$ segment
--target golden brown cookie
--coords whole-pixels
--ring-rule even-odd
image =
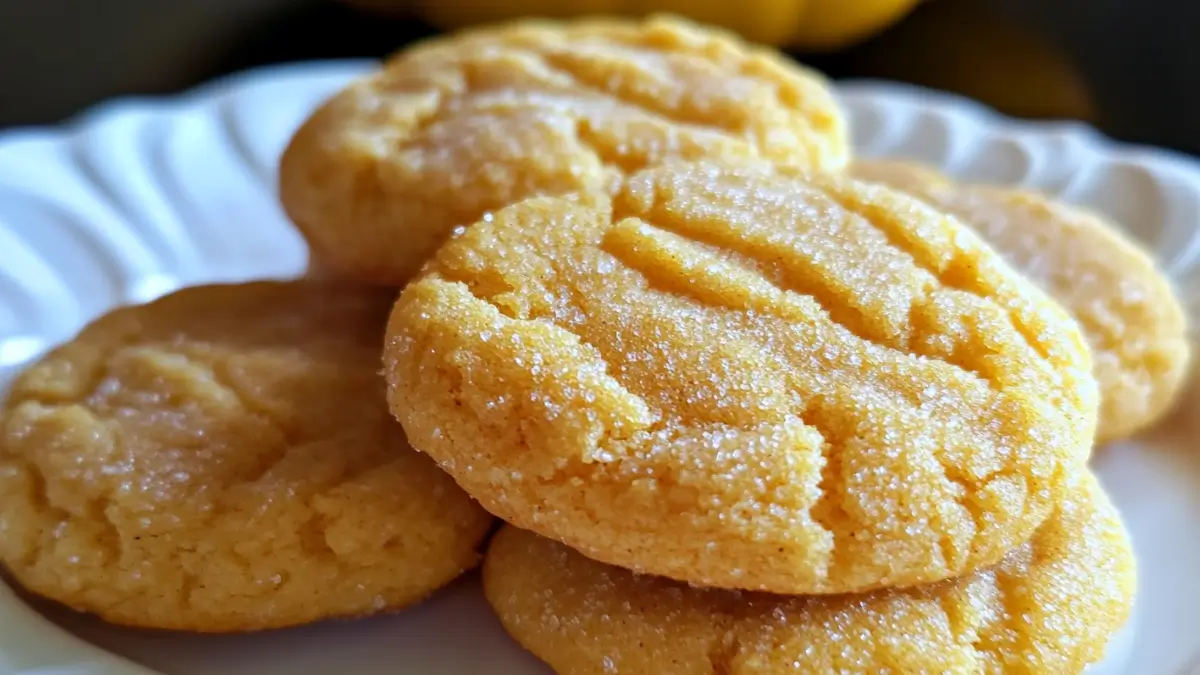
[[[510,635],[559,673],[575,675],[709,675],[770,675],[776,673],[1077,673],[1103,657],[1107,643],[1127,620],[1136,585],[1135,563],[1128,536],[1110,501],[1091,475],[1085,477],[1028,544],[1019,546],[993,568],[932,585],[858,595],[803,597],[696,588],[595,562],[558,543],[506,526],[492,541],[484,565],[484,592]]]
[[[853,172],[856,177],[880,182],[912,194],[957,217],[973,228],[1016,268],[1041,286],[1076,318],[1093,352],[1094,374],[1100,386],[1102,400],[1096,439],[1101,442],[1127,437],[1160,419],[1172,405],[1185,379],[1190,352],[1186,316],[1169,283],[1149,255],[1100,215],[1026,191],[978,185],[957,185],[929,168],[906,162],[877,160],[855,162]]]
[[[390,294],[300,282],[212,286],[183,290],[143,306],[119,309],[99,319],[17,378],[0,419],[0,560],[28,590],[120,624],[207,632],[246,631],[394,610],[421,599],[478,563],[477,549],[492,519],[426,457],[412,450],[387,410],[377,360]]]
[[[349,86],[319,109],[294,136],[281,162],[281,197],[286,210],[308,240],[315,263],[346,276],[392,285],[403,285],[455,227],[468,225],[490,212],[530,196],[610,189],[626,174],[667,159],[764,157],[777,162],[828,169],[844,167],[848,153],[844,120],[824,79],[770,51],[752,47],[724,32],[664,17],[643,21],[587,20],[572,22],[523,22],[453,34],[400,52],[378,72]]]
[[[400,297],[389,323],[384,359],[391,406],[415,447],[429,454],[490,511],[514,524],[565,543],[600,561],[705,585],[791,593],[833,593],[929,582],[989,565],[1032,535],[1086,460],[1094,431],[1097,394],[1086,347],[1070,318],[959,223],[900,193],[832,176],[807,178],[763,164],[735,167],[669,165],[636,174],[616,197],[534,198],[500,211],[451,240]]]

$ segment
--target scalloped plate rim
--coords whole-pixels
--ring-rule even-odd
[[[1057,137],[1070,137],[1097,154],[1121,156],[1139,164],[1158,164],[1172,173],[1189,176],[1195,184],[1200,185],[1200,160],[1178,150],[1117,139],[1085,122],[1068,119],[1054,119],[1036,120],[1017,118],[999,111],[979,101],[951,92],[900,82],[879,79],[858,78],[836,81],[836,86],[843,101],[858,99],[886,99],[928,109],[937,108],[942,113],[968,119],[978,126],[1001,130],[1011,134],[1041,138]]]

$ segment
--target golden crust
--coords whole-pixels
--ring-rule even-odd
[[[346,276],[395,286],[404,284],[454,228],[526,197],[612,188],[626,173],[669,159],[769,157],[772,161],[829,169],[841,168],[848,158],[845,122],[822,77],[724,33],[673,19],[655,18],[645,21],[520,22],[455,34],[399,52],[377,73],[355,83],[331,99],[301,127],[286,150],[280,166],[282,203],[310,244],[315,263]]]
[[[1015,549],[996,567],[929,586],[845,596],[791,597],[690,587],[657,577],[641,576],[587,559],[565,546],[509,526],[492,540],[484,565],[485,594],[510,635],[559,673],[575,675],[638,674],[666,675],[808,673],[1077,673],[1102,658],[1107,643],[1128,618],[1137,579],[1130,542],[1112,504],[1093,478],[1087,475],[1030,542]]]
[[[1094,431],[1096,392],[1086,348],[1074,324],[1056,304],[1013,272],[963,226],[915,200],[883,188],[830,176],[807,178],[763,164],[732,166],[668,165],[632,176],[614,202],[602,194],[528,200],[499,212],[448,242],[398,300],[389,323],[384,359],[391,406],[417,448],[429,454],[492,513],[608,563],[700,584],[786,593],[833,593],[929,582],[990,565],[1033,534],[1086,460]]]
[[[1159,420],[1171,408],[1184,382],[1190,357],[1186,315],[1168,280],[1157,268],[1151,256],[1102,216],[1026,191],[978,185],[957,185],[928,168],[903,161],[856,161],[851,172],[858,178],[876,181],[906,191],[955,216],[974,229],[1012,265],[1043,288],[1076,318],[1091,348],[1102,401],[1096,438],[1100,442],[1123,439]]]
[[[88,326],[74,340],[53,351],[16,380],[0,420],[0,560],[28,590],[119,624],[210,632],[255,630],[393,610],[421,599],[478,562],[477,549],[492,519],[427,458],[412,450],[386,409],[377,353],[392,294],[301,282],[200,287],[183,290],[143,306],[115,310]]]

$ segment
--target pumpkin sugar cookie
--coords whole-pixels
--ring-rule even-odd
[[[280,163],[280,190],[284,208],[308,240],[314,264],[347,277],[396,286],[406,283],[451,231],[525,197],[614,188],[626,174],[668,159],[766,158],[776,162],[830,170],[843,168],[848,154],[846,124],[825,79],[774,52],[747,45],[730,34],[670,18],[644,20],[584,20],[572,22],[521,22],[457,33],[402,50],[374,74],[355,82],[321,107],[294,136]]]
[[[391,406],[416,448],[429,454],[489,511],[521,527],[568,544],[596,560],[703,585],[789,593],[835,593],[931,582],[992,564],[1032,535],[1085,464],[1094,431],[1097,394],[1087,350],[1072,320],[1042,292],[1016,274],[965,227],[909,196],[831,175],[808,177],[764,164],[735,166],[665,165],[633,175],[613,202],[602,193],[565,198],[534,198],[502,210],[450,240],[400,296],[390,319],[384,357]]]
[[[995,567],[928,586],[858,595],[792,597],[691,587],[595,562],[560,544],[509,526],[494,537],[484,562],[485,595],[511,636],[558,673],[576,675],[675,675],[807,673],[1078,673],[1103,658],[1107,644],[1128,619],[1137,581],[1130,541],[1114,508],[1094,479],[1087,475],[1029,542],[1020,546]]]
[[[249,631],[394,610],[420,600],[478,563],[478,549],[493,520],[428,459],[412,449],[387,409],[378,368],[379,346],[392,294],[331,285],[266,282],[189,288],[142,306],[119,309],[91,323],[73,340],[53,351],[16,379],[0,419],[0,562],[30,591],[123,625],[206,632]]]
[[[958,185],[929,168],[907,162],[871,160],[854,163],[852,174],[908,192],[955,216],[974,229],[1013,266],[1043,288],[1075,317],[1092,349],[1095,374],[1102,398],[1096,439],[1100,442],[1123,439],[1159,420],[1172,406],[1185,380],[1190,356],[1186,315],[1168,280],[1157,268],[1152,257],[1100,215],[1027,191],[979,185]]]

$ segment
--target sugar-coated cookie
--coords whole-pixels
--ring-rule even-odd
[[[449,241],[399,299],[390,319],[384,357],[391,406],[416,448],[429,454],[490,512],[608,563],[704,585],[790,593],[832,593],[931,582],[991,564],[1032,535],[1086,461],[1094,432],[1097,396],[1087,349],[1074,323],[1057,304],[1010,269],[966,227],[912,198],[879,186],[832,176],[810,177],[768,165],[680,164],[639,172],[611,202],[604,194],[532,199],[497,212]]]
[[[1185,313],[1170,284],[1148,254],[1100,215],[1026,191],[979,185],[958,185],[927,167],[902,161],[864,160],[853,164],[853,175],[904,190],[957,217],[973,228],[1018,270],[1039,284],[1077,319],[1093,352],[1094,374],[1099,384],[1102,400],[1096,439],[1101,442],[1124,438],[1159,420],[1170,408],[1184,382],[1190,354]]]
[[[0,419],[0,561],[26,589],[118,624],[207,632],[248,631],[393,610],[421,599],[475,565],[492,519],[426,457],[412,450],[387,408],[377,359],[392,294],[333,285],[267,282],[189,288],[142,306],[119,309],[90,324],[75,339],[49,354],[16,379]]]
[[[644,20],[583,20],[572,22],[521,22],[467,31],[428,41],[398,53],[378,72],[351,85],[322,106],[298,131],[286,151],[280,166],[281,201],[310,244],[313,262],[327,272],[384,284],[403,285],[453,229],[526,197],[613,188],[626,173],[670,159],[765,157],[778,162],[828,169],[841,168],[848,158],[845,122],[824,79],[771,51],[750,46],[729,34],[668,17]]]
[[[1077,673],[1103,657],[1106,645],[1127,619],[1137,582],[1131,545],[1112,504],[1093,478],[1087,475],[1027,545],[1020,545],[995,567],[932,585],[858,595],[792,597],[691,587],[659,577],[643,576],[593,561],[558,543],[509,526],[493,538],[484,565],[485,593],[510,635],[561,675],[771,675],[777,673],[833,673],[872,675],[879,673]]]

